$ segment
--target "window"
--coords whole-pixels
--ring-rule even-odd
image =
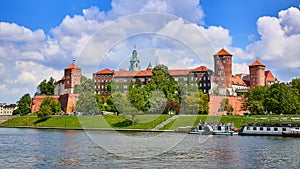
[[[274,131],[278,131],[278,128],[276,127],[275,126]]]
[[[286,131],[286,128],[282,128],[282,131]]]
[[[251,127],[247,126],[246,130],[250,130],[250,128]]]
[[[257,130],[257,128],[255,127],[253,127],[253,130]]]
[[[206,89],[204,89],[204,93],[206,93]]]
[[[263,127],[260,127],[260,131],[263,131]]]
[[[128,86],[126,85],[124,85],[124,89],[127,89]]]
[[[267,127],[267,131],[270,131],[271,130],[270,127]]]

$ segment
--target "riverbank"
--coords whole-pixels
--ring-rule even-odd
[[[29,115],[27,116],[21,116],[10,119],[0,124],[0,126],[5,127],[32,128],[60,129],[81,130],[89,129],[94,130],[104,130],[137,131],[152,131],[157,126],[163,123],[173,116],[167,115],[140,115],[136,116],[134,125],[130,118],[121,115],[117,116],[116,115],[94,116],[53,116],[45,118],[39,118],[35,116]],[[300,123],[300,115],[280,115],[240,116],[218,116],[196,115],[180,115],[176,119],[165,125],[157,131],[178,131],[178,129],[187,127],[192,127],[196,126],[200,122],[212,122],[233,123],[235,127],[240,128],[244,125],[248,123],[278,123],[276,124],[285,123]]]

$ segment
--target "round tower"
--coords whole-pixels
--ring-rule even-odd
[[[232,88],[232,54],[231,54],[223,48],[221,50],[217,52],[214,56],[214,67],[215,75],[217,82],[218,87],[225,88]]]
[[[257,59],[257,60],[253,62],[253,63],[249,65],[250,79],[250,88],[255,88],[257,86],[265,86],[265,65],[263,64]]]

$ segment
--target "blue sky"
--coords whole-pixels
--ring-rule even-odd
[[[244,48],[249,44],[249,36],[254,34],[252,41],[258,39],[258,36],[256,24],[257,19],[262,16],[277,16],[279,11],[291,7],[291,6],[298,7],[300,3],[300,0],[253,0],[249,1],[231,0],[201,0],[200,4],[205,14],[204,19],[204,26],[212,26],[210,25],[221,26],[230,30],[230,33],[233,37],[233,45]],[[81,14],[83,9],[93,6],[97,6],[100,10],[107,11],[111,10],[111,0],[42,0],[44,1],[36,0],[2,0],[0,8],[0,21],[9,22],[13,22],[31,29],[33,30],[42,29],[48,33],[53,28],[59,25],[66,15],[73,16],[77,14]],[[130,2],[134,4],[134,1]]]
[[[132,50],[133,44],[137,44],[139,55],[143,61],[142,67],[155,60],[153,56],[158,56],[161,62],[175,68],[184,64],[184,68],[191,68],[203,64],[212,69],[211,58],[212,54],[221,48],[224,47],[233,54],[233,73],[247,73],[249,66],[257,57],[266,65],[266,69],[270,69],[277,78],[282,81],[288,81],[300,75],[300,64],[298,60],[300,53],[300,21],[299,0],[253,0],[249,1],[231,0],[189,0],[185,1],[177,0],[139,0],[133,1],[105,0],[1,0],[0,6],[0,102],[15,102],[26,92],[33,94],[39,82],[52,76],[58,80],[62,77],[64,68],[70,64],[73,58],[77,58],[77,64],[83,68],[86,76],[102,68],[107,67],[113,69],[128,68],[128,59]],[[154,15],[148,17],[147,12],[155,12],[163,15],[156,19]],[[135,32],[141,32],[144,36],[132,34]],[[196,31],[204,36],[194,35]],[[145,35],[146,31],[154,33]],[[132,16],[138,13],[143,15]],[[198,61],[195,55],[199,56]],[[202,46],[202,44],[211,44]]]

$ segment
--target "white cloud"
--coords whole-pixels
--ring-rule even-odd
[[[300,54],[300,28],[300,12],[298,8],[291,7],[291,8],[279,12],[278,18],[274,17],[265,16],[258,19],[257,24],[257,30],[261,36],[261,40],[255,42],[247,46],[247,53],[253,53],[257,57],[264,61],[270,68],[274,70],[284,68],[300,68],[300,62],[299,58]],[[277,64],[280,63],[280,66]]]
[[[35,31],[31,31],[30,29],[20,26],[14,23],[0,22],[0,40],[6,41],[19,42],[27,41],[33,42],[40,41],[44,40],[46,36],[45,35],[43,30],[39,29]]]
[[[237,64],[239,63],[233,63],[232,66],[232,71],[233,75],[236,74],[242,74],[240,73],[245,74],[249,74],[249,67],[247,63]]]

